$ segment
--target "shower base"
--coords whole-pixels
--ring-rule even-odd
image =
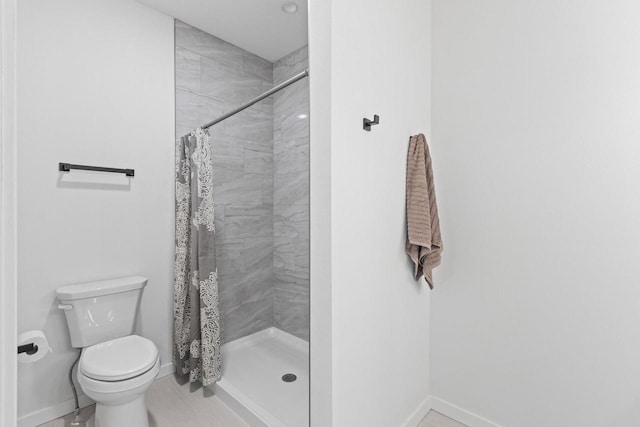
[[[222,378],[212,388],[213,392],[252,427],[303,427],[309,425],[309,348],[307,342],[276,328],[272,327],[222,345],[223,367]],[[287,374],[294,374],[297,378],[291,382],[292,376],[282,377]]]

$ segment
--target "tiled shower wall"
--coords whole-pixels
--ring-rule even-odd
[[[309,314],[308,151],[308,83],[306,79],[263,101],[209,129],[213,139],[214,191],[216,209],[216,243],[223,336],[224,343],[274,325],[308,341]],[[176,21],[176,132],[178,137],[272,88],[274,77],[278,83],[306,66],[306,48],[300,49],[273,64],[250,53],[181,22]],[[278,238],[274,241],[274,229]]]
[[[223,335],[223,341],[230,341],[273,325],[273,141],[273,106],[271,100],[266,100],[209,129],[213,139],[214,199],[216,206],[216,248]],[[176,128],[178,137],[258,95],[272,86],[272,64],[241,49],[176,20],[175,32],[176,52]]]
[[[309,130],[309,90],[308,79],[303,79],[274,95],[274,250],[274,290],[275,294],[274,309],[274,320],[277,327],[304,339],[309,340]],[[273,72],[274,84],[278,84],[308,67],[308,53],[306,46],[275,62]]]

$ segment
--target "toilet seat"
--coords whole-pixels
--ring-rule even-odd
[[[130,379],[118,381],[105,381],[93,379],[78,371],[78,381],[85,393],[97,401],[103,401],[106,396],[120,396],[125,399],[129,399],[129,395],[137,393],[139,389],[146,389],[154,381],[158,374],[160,369],[160,358],[158,357],[155,364],[147,372]]]
[[[80,372],[86,377],[98,381],[114,382],[132,379],[149,371],[158,363],[158,350],[153,342],[145,338],[135,335],[130,335],[87,347],[83,350],[79,365]]]

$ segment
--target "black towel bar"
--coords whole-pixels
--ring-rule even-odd
[[[134,177],[134,169],[128,169],[112,168],[95,166],[81,165],[60,162],[59,165],[59,171],[67,172],[73,169],[81,170],[94,171],[116,173],[123,173],[127,176]]]

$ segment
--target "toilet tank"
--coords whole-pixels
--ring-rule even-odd
[[[71,339],[71,345],[76,348],[84,348],[101,342],[133,334],[143,289],[147,283],[147,278],[139,276],[134,276],[123,278],[70,285],[58,288],[56,292],[60,310],[64,310]]]

